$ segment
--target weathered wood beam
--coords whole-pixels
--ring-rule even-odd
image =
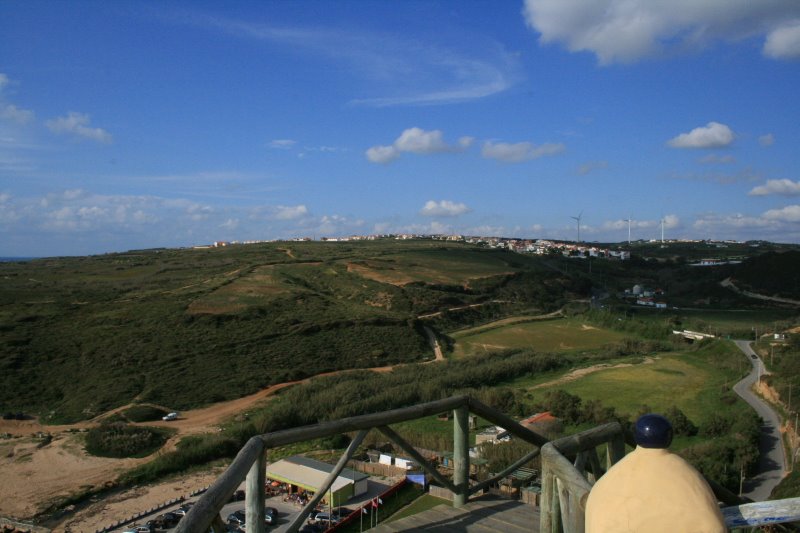
[[[605,443],[611,441],[614,436],[622,433],[622,428],[618,422],[612,422],[595,427],[577,434],[561,438],[552,442],[553,446],[565,457],[575,457],[581,451],[589,449]]]
[[[451,410],[463,405],[468,405],[468,396],[461,395],[398,409],[352,417],[269,433],[259,436],[266,447],[270,448],[320,438],[329,437],[343,433],[357,431],[427,417]]]
[[[726,525],[730,529],[748,527],[768,526],[774,524],[795,522],[800,521],[800,498],[790,498],[786,499],[749,503],[736,506],[723,508],[722,512]]]
[[[540,447],[547,443],[548,439],[524,427],[514,420],[503,413],[472,398],[468,398],[469,408],[471,412],[480,416],[501,427],[513,435],[525,441]]]
[[[591,489],[591,485],[575,468],[571,462],[564,457],[553,442],[542,447],[541,452],[543,465],[547,465],[548,475],[553,475],[556,481],[556,486],[560,487],[558,494],[563,523],[569,532],[583,532],[586,500]]]
[[[209,530],[209,533],[213,532],[214,533],[222,532],[226,532],[228,528],[222,518],[218,513],[212,522],[211,527]]]
[[[455,494],[456,490],[456,486],[444,476],[408,442],[404,440],[401,436],[388,426],[378,426],[379,431],[396,444],[422,467],[435,481]]]
[[[625,455],[626,443],[624,434],[620,434],[616,435],[613,435],[607,445],[606,470],[610,469],[615,464],[621,460]]]
[[[288,527],[288,531],[292,533],[298,530],[305,519],[327,493],[348,462],[353,456],[368,433],[368,430],[361,430],[350,443],[344,454],[340,458],[334,468],[324,480],[319,490],[303,508]]]
[[[496,475],[481,482],[475,485],[470,488],[470,495],[474,494],[483,490],[510,474],[539,455],[540,451],[538,447],[536,449],[530,452]]]
[[[542,480],[542,499],[540,503],[540,533],[560,533],[561,529],[560,515],[558,497],[555,477],[551,471],[549,466],[544,458],[542,460],[543,471]]]
[[[454,495],[453,506],[458,508],[466,504],[469,496],[469,430],[468,426],[469,414],[468,406],[460,406],[454,410],[454,428],[453,432],[454,446],[454,452],[453,456],[454,464],[453,483],[458,491]]]
[[[253,463],[246,477],[246,496],[245,509],[246,529],[248,533],[265,533],[265,465],[265,451],[261,452]]]
[[[212,485],[179,523],[176,529],[176,533],[193,533],[207,531],[223,506],[229,501],[231,496],[244,479],[253,464],[264,451],[264,444],[261,438],[255,437],[249,440],[239,452],[234,460],[226,470]]]
[[[591,468],[591,479],[587,478],[592,484],[598,480],[601,476],[605,474],[605,471],[602,467],[600,461],[596,448],[592,448],[586,452],[588,455],[589,464]]]

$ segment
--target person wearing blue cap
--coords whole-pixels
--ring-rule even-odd
[[[666,418],[657,414],[647,414],[638,419],[635,426],[635,438],[637,447],[611,468],[595,484],[589,494],[587,502],[585,528],[586,533],[631,533],[635,532],[662,533],[723,533],[727,531],[717,500],[708,484],[699,472],[682,458],[668,451],[673,435],[672,426]]]

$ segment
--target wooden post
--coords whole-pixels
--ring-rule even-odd
[[[332,470],[324,480],[316,493],[289,525],[288,531],[296,531],[301,527],[304,520],[323,498],[328,494],[332,497],[331,487],[345,467],[347,463],[353,456],[364,439],[368,435],[368,430],[361,430],[357,434],[351,441],[344,453]],[[332,508],[332,500],[329,504]]]
[[[253,437],[245,445],[225,472],[216,480],[195,505],[177,525],[174,533],[193,533],[207,530],[219,515],[221,509],[229,501],[231,496],[245,478],[247,473],[251,467],[264,452],[264,443],[260,437]]]
[[[607,461],[606,470],[610,469],[615,464],[621,460],[625,455],[625,445],[624,436],[620,433],[612,436],[610,441],[607,446]]]
[[[458,491],[454,494],[453,507],[461,507],[467,503],[469,492],[469,439],[468,422],[469,410],[465,405],[454,410],[454,466],[453,483]]]
[[[542,458],[542,488],[540,504],[540,533],[552,533],[553,529],[553,520],[550,511],[552,503],[554,479],[546,463],[544,458]]]
[[[265,467],[266,449],[257,456],[246,477],[246,530],[250,533],[265,533]]]

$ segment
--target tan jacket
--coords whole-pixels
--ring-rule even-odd
[[[704,478],[685,460],[665,449],[656,449],[637,447],[600,478],[589,494],[586,512],[586,533],[675,533],[723,533],[727,531],[717,500]]]

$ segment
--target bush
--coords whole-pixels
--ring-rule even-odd
[[[133,457],[144,457],[159,449],[168,439],[169,431],[157,428],[134,426],[130,426],[120,422],[103,424],[88,431],[86,439],[86,451],[93,455],[104,457],[122,458]]]
[[[143,422],[160,420],[169,412],[164,409],[148,405],[135,405],[123,411],[123,415],[132,422]]]

